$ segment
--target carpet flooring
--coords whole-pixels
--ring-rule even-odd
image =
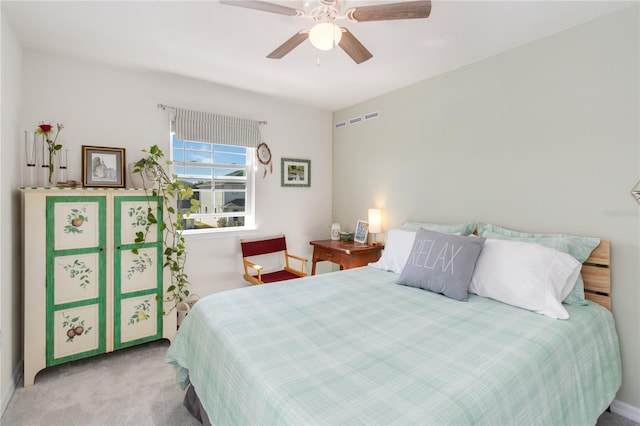
[[[201,424],[191,416],[182,404],[184,393],[175,382],[174,368],[163,361],[169,342],[164,339],[98,356],[44,369],[36,376],[35,385],[27,388],[21,387],[17,388],[0,422],[4,426],[41,426],[148,425],[195,426]]]
[[[175,383],[174,369],[163,361],[169,343],[165,339],[114,352],[45,369],[37,375],[35,385],[28,388],[18,387],[0,421],[3,426],[81,426],[122,425],[151,426],[159,425],[184,426],[196,426],[201,424],[191,416],[182,404],[184,394]],[[597,426],[640,426],[636,423],[613,413],[605,412],[598,421]]]

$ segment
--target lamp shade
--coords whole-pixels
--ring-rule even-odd
[[[340,42],[342,36],[342,32],[340,28],[332,22],[317,23],[309,32],[309,40],[313,46],[321,50],[330,50]]]
[[[368,229],[369,233],[376,234],[381,232],[382,223],[381,222],[381,209],[377,209],[368,209]]]

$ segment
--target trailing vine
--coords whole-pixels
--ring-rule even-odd
[[[153,188],[151,189],[153,198],[158,197],[164,206],[164,219],[158,231],[163,234],[163,268],[168,268],[171,274],[171,284],[167,289],[167,294],[163,296],[158,296],[156,300],[161,300],[172,304],[171,309],[163,314],[169,314],[182,302],[189,296],[188,278],[184,271],[187,253],[182,232],[184,228],[183,220],[198,209],[199,201],[193,198],[193,189],[177,180],[177,176],[168,174],[164,166],[171,166],[171,160],[164,160],[164,152],[155,144],[148,149],[141,150],[147,155],[136,163],[132,173],[141,173],[155,181]],[[156,214],[152,208],[150,199],[146,215],[147,223],[158,225]],[[148,226],[144,232],[136,232],[135,244],[145,243],[149,230]],[[190,208],[184,212],[176,206],[184,199],[190,199]],[[138,254],[138,248],[132,250],[134,254]]]

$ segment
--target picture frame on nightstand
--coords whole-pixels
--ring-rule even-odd
[[[354,242],[359,243],[366,243],[367,239],[368,231],[368,221],[361,220],[357,220],[354,236]]]

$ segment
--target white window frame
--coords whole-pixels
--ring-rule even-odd
[[[251,230],[255,230],[255,177],[257,165],[256,162],[256,148],[250,147],[244,147],[247,151],[245,168],[246,172],[246,182],[245,209],[244,213],[238,214],[238,212],[218,213],[191,213],[187,219],[196,219],[204,217],[211,218],[231,217],[244,216],[244,226],[231,226],[216,228],[186,229],[182,231],[184,235],[216,234]],[[174,153],[174,141],[176,138],[175,133],[171,132],[170,137],[170,147],[171,173],[181,177],[176,171],[176,166],[185,165],[209,166],[213,168],[228,167],[238,168],[237,164],[232,165],[228,164],[206,163],[192,163],[179,161],[175,161],[173,157]],[[215,180],[213,180],[211,191],[215,194]],[[190,141],[184,142],[210,143],[208,142]],[[216,145],[225,145],[223,142]]]

